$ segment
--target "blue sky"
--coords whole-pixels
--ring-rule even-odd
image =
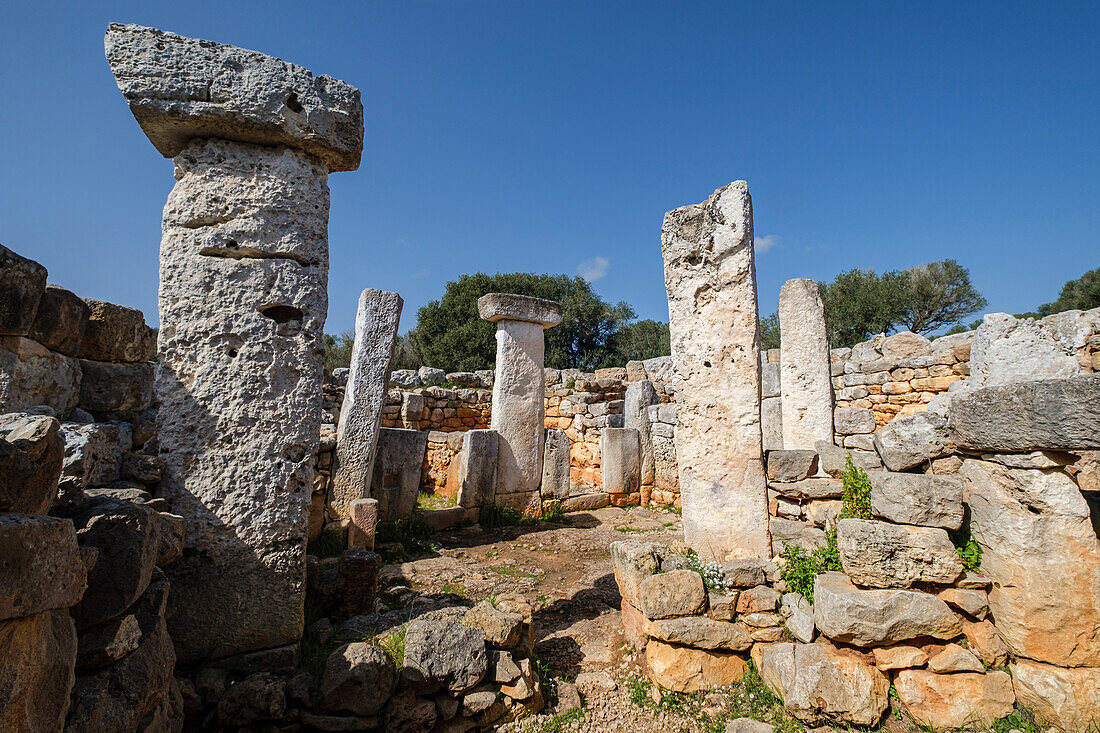
[[[791,277],[827,279],[855,266],[885,271],[952,256],[969,268],[991,311],[1020,312],[1054,299],[1063,283],[1100,264],[1100,3],[924,3],[472,2],[6,3],[0,13],[3,113],[0,243],[49,267],[50,279],[83,295],[140,307],[155,324],[160,213],[173,182],[171,162],[160,157],[132,119],[103,58],[102,37],[108,21],[132,22],[263,51],[347,81],[361,88],[367,122],[361,170],[331,175],[329,332],[351,328],[358,291],[367,286],[399,291],[405,300],[403,331],[415,324],[415,308],[441,295],[446,281],[476,270],[584,273],[608,301],[628,300],[642,318],[667,319],[659,240],[663,212],[702,199],[732,179],[747,179],[754,201],[761,313],[774,312],[780,284]]]

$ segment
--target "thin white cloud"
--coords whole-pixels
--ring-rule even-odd
[[[606,276],[609,266],[609,260],[603,257],[598,256],[594,258],[580,263],[577,267],[576,274],[589,282],[594,282]]]
[[[781,243],[781,239],[778,235],[771,234],[755,237],[754,246],[756,254],[763,254],[777,246]]]

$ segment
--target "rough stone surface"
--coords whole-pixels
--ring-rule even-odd
[[[333,473],[330,509],[338,519],[349,516],[351,501],[369,496],[378,446],[382,410],[385,404],[391,361],[398,333],[400,315],[403,302],[397,293],[365,288],[359,297],[355,325],[355,337],[352,350],[348,383],[344,395],[337,431],[337,443]]]
[[[715,191],[707,201],[667,212],[662,227],[662,250],[669,307],[672,356],[678,380],[676,446],[686,542],[705,557],[721,560],[733,557],[771,557],[760,417],[759,329],[754,258],[752,208],[747,183],[739,180]]]
[[[367,498],[353,501],[350,508],[350,521],[348,529],[348,549],[356,549],[361,548],[373,552],[375,539],[375,534],[379,513],[379,505],[376,499]]]
[[[834,413],[835,429],[836,433],[843,435],[850,435],[872,433],[876,428],[873,412],[870,408],[848,406],[837,408]]]
[[[984,668],[981,662],[975,654],[958,644],[950,643],[942,650],[932,655],[928,662],[929,670],[941,674],[960,672],[984,672]]]
[[[484,639],[481,632],[457,623],[423,619],[414,621],[409,625],[406,636],[404,666],[402,672],[404,679],[425,694],[443,687],[456,694],[472,689],[484,678],[488,670],[488,660]]]
[[[1100,668],[1094,667],[1067,669],[1025,660],[1018,660],[1011,665],[1013,685],[1019,704],[1030,708],[1039,718],[1067,731],[1086,731],[1100,719]]]
[[[169,568],[173,588],[170,616],[172,638],[183,661],[283,645],[299,638],[303,624],[304,556],[312,478],[312,460],[319,444],[322,336],[326,309],[328,188],[325,169],[298,151],[216,140],[192,142],[175,160],[177,181],[164,210],[159,303],[161,361],[156,380],[158,438],[166,472],[159,491],[189,524],[184,557]],[[207,621],[200,626],[189,621],[200,617]]]
[[[1073,480],[1058,469],[1013,469],[995,463],[967,459],[958,473],[964,480],[965,500],[971,511],[971,531],[983,550],[981,571],[994,582],[989,594],[989,604],[999,632],[1008,646],[1017,655],[1064,666],[1100,666],[1100,543],[1090,517],[1089,505]]]
[[[947,455],[953,451],[947,427],[947,418],[930,410],[896,418],[875,433],[874,446],[886,468],[891,471],[900,471],[918,466],[937,458]]]
[[[954,530],[961,526],[963,518],[963,492],[962,481],[954,476],[939,476],[923,474],[897,473],[882,471],[867,471],[871,486],[871,510],[874,515],[897,523]]]
[[[830,353],[822,302],[818,285],[813,279],[790,279],[780,289],[778,314],[782,336],[781,351],[781,380],[783,447],[788,450],[812,450],[818,440],[833,442],[833,397],[830,372]]]
[[[765,682],[782,697],[786,711],[806,723],[822,723],[830,719],[858,725],[873,726],[879,722],[888,705],[889,679],[875,667],[856,656],[843,653],[828,643],[820,642],[812,644],[781,643],[765,646],[761,660],[760,672]]]
[[[46,284],[47,270],[41,264],[17,254],[11,250],[0,245],[0,334],[5,335],[24,336],[31,332]]]
[[[545,328],[551,327],[561,322],[562,309],[559,303],[529,296],[499,293],[491,293],[480,297],[478,301],[479,318],[491,322],[498,322],[503,320],[520,321],[538,324]]]
[[[51,351],[31,339],[15,336],[0,336],[0,413],[16,412],[40,405],[50,406],[58,417],[66,416],[78,404],[81,374],[79,364],[76,360]]]
[[[1006,661],[1008,650],[995,626],[988,620],[974,622],[962,619],[963,631],[971,648],[977,652],[985,664],[992,668],[1003,667]]]
[[[1089,333],[1071,321],[1083,320],[1080,312],[1069,312],[1041,320],[1019,319],[1004,313],[986,314],[972,341],[970,384],[975,387],[986,387],[1037,380],[1065,378],[1077,375],[1081,370],[1075,354],[1083,345]]]
[[[804,643],[812,643],[816,627],[813,618],[813,606],[801,593],[785,593],[782,600],[782,608],[783,614],[786,618],[784,625],[787,631],[798,641]]]
[[[815,450],[770,450],[766,452],[767,466],[767,476],[770,481],[798,481],[812,476],[817,470],[817,454]]]
[[[859,590],[843,573],[827,572],[816,576],[814,597],[814,617],[817,628],[830,639],[863,647],[886,645],[923,636],[945,639],[952,638],[961,633],[961,624],[945,603],[934,595],[906,590]]]
[[[101,668],[118,660],[138,647],[141,640],[140,626],[136,616],[132,614],[127,614],[86,629],[79,634],[77,661],[77,668],[81,670]]]
[[[82,375],[78,407],[91,413],[99,420],[115,420],[134,421],[151,406],[154,383],[154,365],[150,363],[113,363],[80,359],[80,366]]]
[[[265,672],[257,672],[229,687],[217,705],[218,721],[224,726],[246,726],[280,719],[284,715],[286,706],[285,687],[283,680],[273,674]]]
[[[1068,379],[1036,381],[970,390],[956,396],[951,400],[949,426],[951,438],[959,447],[982,451],[1009,452],[1025,452],[1037,450],[1076,450],[1100,448],[1100,373]]]
[[[391,521],[411,518],[415,510],[423,462],[427,450],[428,432],[393,428],[380,428],[376,445],[376,455],[373,461],[370,495],[379,502],[379,516],[382,521]]]
[[[8,414],[0,416],[0,499],[0,512],[7,512],[36,515],[45,513],[56,498],[58,481],[61,474],[65,444],[60,432],[60,425],[55,418],[44,415],[22,414]]]
[[[982,590],[954,588],[948,588],[936,594],[950,606],[962,611],[971,617],[978,619],[983,619],[989,611],[986,593]]]
[[[624,428],[636,430],[639,438],[640,452],[641,484],[646,485],[654,483],[655,464],[653,440],[650,426],[649,407],[659,403],[656,391],[651,381],[643,379],[628,384],[625,391],[623,412],[624,418]]]
[[[73,683],[77,640],[72,620],[64,610],[53,610],[25,617],[0,621],[0,704],[0,729],[7,731],[59,731],[63,729]]]
[[[639,491],[641,480],[641,448],[637,429],[629,428],[608,428],[601,430],[600,442],[602,478],[602,488],[606,493],[619,494],[628,494]]]
[[[79,356],[83,359],[107,362],[146,362],[152,359],[156,350],[156,342],[152,331],[146,324],[142,312],[136,309],[98,300],[84,299],[89,311],[84,334],[80,341]]]
[[[765,451],[783,450],[782,421],[782,407],[780,397],[762,399],[761,406],[761,414],[762,446]]]
[[[81,341],[86,330],[91,310],[85,301],[66,289],[48,283],[41,299],[29,335],[33,339],[52,351],[73,357],[78,355]]]
[[[897,645],[889,647],[877,647],[872,650],[876,666],[881,670],[885,671],[918,667],[923,666],[928,660],[928,655],[919,647],[904,645]]]
[[[469,430],[463,437],[459,473],[459,486],[457,499],[460,506],[469,508],[493,504],[495,499],[496,477],[499,444],[497,433],[491,430]],[[564,480],[568,481],[568,468]],[[556,452],[553,458],[560,460]],[[555,442],[556,450],[561,447]],[[546,478],[544,465],[544,484]]]
[[[565,431],[557,429],[546,429],[540,493],[543,500],[555,499],[560,500],[568,498],[570,489],[570,441]]]
[[[612,565],[616,583],[623,601],[639,607],[640,586],[658,570],[658,556],[662,546],[653,543],[636,540],[619,540],[611,543],[610,548]]]
[[[909,587],[916,583],[951,583],[962,574],[964,567],[946,531],[942,529],[896,525],[880,521],[849,518],[839,520],[837,527],[837,539],[840,558],[846,574],[857,584],[876,588]]]
[[[374,613],[376,606],[378,580],[382,565],[382,560],[380,556],[363,548],[354,548],[343,551],[336,569],[337,613],[343,619],[363,614]]]
[[[638,607],[648,619],[657,619],[695,615],[702,611],[706,602],[706,594],[700,574],[690,570],[676,570],[665,573],[658,573],[642,580],[638,586]]]
[[[376,645],[364,642],[357,642],[337,648],[327,659],[319,691],[322,698],[322,704],[327,710],[346,711],[366,716],[377,714],[389,698],[396,676],[392,661],[384,650]]]
[[[918,724],[937,730],[958,728],[977,725],[988,726],[995,720],[1012,713],[1015,701],[1012,680],[1004,671],[994,671],[984,674],[969,672],[942,675],[924,670],[903,670],[896,676],[895,685],[901,703]]]
[[[646,635],[670,643],[704,649],[735,651],[744,651],[749,649],[753,643],[749,628],[743,624],[714,620],[706,617],[689,616],[646,621],[644,628]]]
[[[516,646],[519,642],[525,619],[519,614],[509,613],[496,608],[487,601],[482,601],[466,612],[462,620],[463,624],[482,632],[486,641],[494,646],[504,649],[510,649]]]
[[[58,503],[64,506],[73,506],[82,500],[83,490],[106,486],[119,478],[123,453],[131,447],[132,434],[119,424],[103,423],[76,424],[71,423],[62,423],[62,434],[65,444],[65,453],[60,481]]]
[[[735,684],[743,678],[747,668],[746,661],[736,653],[699,649],[668,644],[656,639],[651,639],[646,646],[646,657],[653,682],[662,688],[678,692],[708,691],[716,686]]]
[[[72,523],[67,520],[53,517],[0,514],[0,620],[30,616],[54,609],[67,609],[79,601],[87,586],[87,572],[83,563]]]
[[[192,39],[137,25],[110,24],[105,39],[106,56],[117,83],[142,129],[165,158],[180,154],[192,138],[217,138],[270,146],[285,145],[302,149],[322,162],[331,171],[355,170],[359,165],[363,142],[363,110],[358,89],[326,75],[316,76],[304,68],[261,53],[203,40]]]

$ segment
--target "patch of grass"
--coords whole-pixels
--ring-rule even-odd
[[[370,643],[382,649],[390,658],[398,670],[402,669],[405,653],[405,645],[407,633],[407,624],[388,634],[370,639]]]
[[[571,376],[566,380],[565,384],[565,388],[569,390],[573,390],[575,386],[576,381],[575,377]]]
[[[562,524],[568,524],[570,520],[565,514],[560,502],[554,502],[549,508],[543,511],[541,518],[543,521]]]
[[[782,578],[787,584],[791,591],[799,593],[812,603],[814,581],[817,575],[827,570],[842,571],[837,544],[836,529],[826,530],[827,546],[808,552],[800,546],[785,542],[781,557],[785,560],[780,573]]]
[[[455,498],[439,494],[420,491],[417,496],[417,507],[424,511],[436,510],[450,508],[457,506],[457,502]]]
[[[871,486],[866,472],[854,465],[850,453],[846,459],[845,467],[841,475],[843,485],[841,518],[847,518],[870,519],[872,515],[870,502]]]
[[[1007,716],[994,721],[991,730],[995,733],[1008,733],[1013,730],[1018,730],[1024,733],[1041,733],[1046,727],[1043,721],[1039,720],[1031,710],[1018,705],[1015,710]],[[1088,730],[1097,730],[1094,726]]]
[[[616,526],[615,530],[621,533],[627,534],[628,533],[644,533],[648,532],[657,531],[657,528],[641,528],[625,526],[617,527]]]
[[[662,505],[661,508],[665,511],[676,514],[682,516],[682,507],[678,507],[673,503]]]
[[[389,543],[400,543],[404,549],[406,556],[412,556],[438,550],[438,546],[429,539],[434,531],[417,515],[410,519],[378,523],[376,531],[376,544]],[[383,552],[384,559],[390,562],[397,558],[390,558]]]
[[[555,703],[557,698],[557,692],[556,685],[553,678],[553,668],[549,660],[542,655],[537,648],[531,652],[530,657],[532,668],[536,675],[544,699],[548,705]]]
[[[521,514],[513,508],[494,504],[490,504],[481,508],[479,516],[479,523],[484,530],[489,531],[500,527],[528,525],[535,524],[538,520],[532,517]]]
[[[442,585],[441,591],[445,594],[466,598],[466,587],[460,583],[453,584],[449,583],[446,583]]]
[[[490,569],[502,575],[510,577],[518,577],[539,578],[538,574],[512,566],[490,566]]]
[[[554,715],[535,726],[528,728],[529,733],[563,733],[567,728],[570,723],[578,723],[584,721],[585,715],[583,708],[578,708],[568,712]]]

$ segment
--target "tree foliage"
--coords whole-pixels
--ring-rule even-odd
[[[968,270],[954,260],[948,259],[916,266],[902,273],[902,287],[905,297],[901,300],[902,310],[898,323],[914,333],[927,334],[958,322],[964,317],[985,307],[987,301],[971,284]]]
[[[1042,317],[1069,310],[1089,310],[1100,306],[1100,267],[1083,274],[1080,278],[1066,282],[1061,290],[1058,299],[1052,303],[1041,305],[1038,310],[1038,315]]]
[[[620,366],[631,360],[643,360],[671,354],[669,324],[648,319],[622,325],[612,340],[612,350],[615,366]]]
[[[351,353],[354,342],[354,333],[350,330],[344,332],[337,336],[325,333],[323,338],[325,348],[324,369],[329,372],[337,368],[346,368],[350,366]]]
[[[776,349],[780,348],[780,331],[778,313],[775,313],[760,320],[760,348],[762,351],[772,349]]]

